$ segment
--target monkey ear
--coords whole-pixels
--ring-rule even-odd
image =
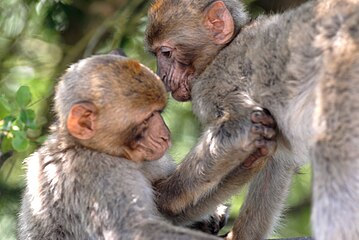
[[[97,109],[95,105],[91,103],[77,103],[79,104],[74,104],[71,108],[69,115],[67,119],[67,128],[70,134],[76,138],[84,140],[92,138],[95,134],[95,124]]]
[[[216,1],[209,6],[208,6],[205,12],[204,19],[204,24],[209,30],[212,34],[214,42],[217,44],[225,44],[229,42],[232,38],[234,33],[234,23],[233,18],[230,12],[226,6],[222,1]]]

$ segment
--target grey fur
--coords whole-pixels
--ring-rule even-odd
[[[289,187],[290,179],[297,167],[310,160],[313,162],[313,199],[312,222],[314,238],[318,240],[354,240],[359,238],[359,88],[359,2],[355,0],[328,0],[309,2],[294,10],[288,11],[282,14],[259,18],[244,27],[230,45],[223,49],[201,75],[193,81],[192,95],[193,101],[193,110],[203,124],[210,125],[221,110],[223,116],[229,113],[230,119],[236,119],[251,106],[259,106],[269,110],[276,120],[281,135],[278,141],[278,148],[267,166],[251,183],[247,200],[242,208],[234,230],[237,239],[261,239],[270,234],[280,215]],[[227,132],[234,132],[233,128],[228,128]]]
[[[211,236],[171,225],[163,219],[156,209],[150,180],[143,173],[144,166],[137,163],[86,149],[63,149],[59,145],[58,136],[54,133],[44,147],[27,159],[27,188],[23,200],[19,223],[19,239],[147,239],[217,239]],[[162,162],[168,165],[169,158],[165,157],[157,162],[161,168]],[[162,174],[157,173],[157,177],[163,177],[167,174],[169,169],[164,169]]]

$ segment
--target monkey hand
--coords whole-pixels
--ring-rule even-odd
[[[191,229],[195,229],[200,231],[214,235],[217,235],[220,230],[224,227],[228,220],[229,214],[229,206],[221,204],[219,206],[218,204],[216,211],[212,214],[210,215],[206,218],[194,223],[190,226]]]
[[[276,137],[276,125],[275,121],[271,115],[266,109],[257,108],[250,113],[250,119],[252,123],[250,130],[251,138],[254,139],[253,143],[255,150],[249,157],[245,159],[243,163],[241,163],[241,167],[244,169],[256,168],[260,168],[264,165],[265,161],[257,161],[263,157],[268,156],[274,153],[276,146],[275,135]]]

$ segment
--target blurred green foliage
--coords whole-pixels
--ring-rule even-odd
[[[48,126],[53,120],[53,114],[51,110],[54,87],[59,76],[69,65],[79,59],[95,54],[106,53],[115,48],[122,48],[129,56],[138,60],[151,68],[155,70],[155,60],[144,50],[143,39],[146,21],[146,11],[151,1],[143,0],[0,0],[0,7],[0,239],[15,239],[16,225],[16,219],[22,190],[24,186],[24,170],[22,164],[23,159],[34,151],[46,138]],[[288,200],[288,208],[286,217],[282,221],[283,225],[275,236],[279,237],[309,235],[310,170],[307,166],[294,180],[291,194]],[[169,105],[164,114],[165,119],[172,132],[173,146],[170,151],[173,157],[178,161],[183,158],[196,141],[200,133],[200,126],[191,113],[191,103],[180,103],[170,100]],[[276,8],[287,6],[289,2],[299,2],[304,0],[294,0],[266,1],[244,0],[254,17],[266,10],[270,11],[268,3],[275,3]],[[243,193],[233,199],[231,215],[232,219],[237,215],[244,197]]]

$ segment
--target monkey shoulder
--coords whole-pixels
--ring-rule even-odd
[[[223,78],[219,73],[212,74],[212,66],[209,66],[201,75],[194,79],[192,88],[191,92],[192,102],[192,108],[193,112],[200,121],[202,125],[206,125],[214,121],[223,116],[225,109],[227,104],[225,99],[229,95],[233,88],[234,87],[229,84],[222,82]]]
[[[253,91],[251,91],[251,86],[249,82],[238,80],[243,78],[238,75],[228,75],[218,76],[205,74],[200,76],[200,79],[193,85],[192,96],[192,103],[193,111],[202,124],[203,125],[218,121],[220,119],[238,119],[249,116],[249,113],[256,107],[261,107],[260,104],[255,101],[253,95]]]
[[[95,197],[105,198],[115,200],[120,199],[131,202],[137,197],[137,201],[141,201],[141,198],[147,198],[146,201],[152,198],[152,192],[147,190],[151,188],[151,184],[141,171],[141,165],[132,161],[122,158],[89,150],[88,152],[84,152],[82,156],[78,156],[78,163],[73,166],[71,170],[72,171],[76,172],[76,176],[81,183],[84,191],[89,190],[96,194]],[[93,190],[89,189],[96,184],[98,189]]]

